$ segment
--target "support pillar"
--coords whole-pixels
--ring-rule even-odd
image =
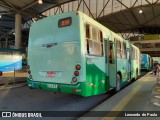
[[[5,48],[8,48],[8,37],[5,37]]]
[[[15,16],[15,47],[16,49],[20,49],[21,47],[21,16],[18,12]]]

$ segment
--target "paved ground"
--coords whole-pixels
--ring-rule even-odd
[[[13,84],[22,83],[26,83],[27,78],[26,80],[27,72],[25,67],[22,68],[24,69],[17,71],[13,72],[15,71],[7,72],[3,72],[2,76],[0,76],[0,86],[7,86]]]
[[[10,89],[0,90],[0,111],[83,111],[79,114],[83,114],[84,111],[87,111],[93,108],[98,104],[105,100],[110,95],[105,94],[91,97],[87,97],[85,98],[80,96],[67,94],[61,93],[55,94],[52,92],[42,90],[34,89],[29,89],[26,85],[25,87],[23,86],[24,87],[13,88],[15,89]],[[72,117],[67,118],[70,119],[72,119]]]
[[[73,113],[73,114],[77,114],[81,116],[82,115],[88,111],[89,111],[95,107],[99,104],[108,99],[111,96],[109,93],[101,95],[91,97],[87,97],[85,98],[80,96],[67,94],[63,93],[53,94],[55,93],[47,91],[35,89],[30,89],[26,86],[23,86],[19,87],[15,87],[11,89],[11,87],[7,87],[7,89],[0,89],[0,111],[64,111],[66,115],[66,111],[71,111],[67,113],[71,115],[68,117],[62,117],[46,118],[44,119],[47,120],[58,120],[56,119],[65,120],[70,120],[78,118],[76,117],[72,117],[72,111]],[[110,105],[114,104],[114,101],[122,99],[122,98],[115,99],[108,103],[112,104]],[[33,120],[43,120],[44,118],[33,118]],[[22,119],[20,118],[13,118],[10,120],[15,119],[13,120]],[[12,77],[2,77],[6,79],[5,80]],[[131,89],[129,84],[129,86],[127,88]],[[109,108],[109,106],[106,106],[106,108]],[[75,111],[80,111],[77,113],[78,112],[75,113]],[[125,87],[124,89],[121,91],[124,91]],[[22,78],[20,77],[19,77],[20,79]],[[117,93],[120,94],[120,93],[121,92]]]
[[[153,119],[156,120],[160,120],[160,117],[115,117],[120,113],[114,111],[137,111],[137,113],[140,113],[144,111],[148,112],[153,111],[157,111],[157,114],[158,112],[160,116],[160,107],[152,104],[151,100],[153,96],[152,93],[155,83],[155,75],[149,73],[135,82],[129,86],[125,88],[117,94],[116,94],[108,99],[104,102],[92,110],[93,111],[104,111],[102,112],[106,114],[100,115],[97,113],[98,116],[96,117],[85,117],[90,115],[89,113],[84,117],[79,118],[79,120],[102,120],[100,119],[107,120],[149,120]],[[111,113],[113,117],[106,117],[109,115],[111,115]],[[96,112],[95,113],[95,115],[93,116],[96,116]],[[113,112],[110,112],[111,110]],[[107,112],[108,110],[109,112]]]

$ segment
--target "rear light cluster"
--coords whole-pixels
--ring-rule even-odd
[[[77,78],[79,75],[79,71],[81,68],[81,67],[78,63],[75,67],[76,71],[75,69],[74,75],[76,75],[72,78],[72,82],[70,83],[76,83],[77,82]]]
[[[27,67],[28,75],[29,79],[33,79],[32,78],[30,67],[28,64]]]

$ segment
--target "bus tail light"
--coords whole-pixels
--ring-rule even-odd
[[[82,67],[78,64],[78,66],[77,64],[75,68],[77,69],[75,70],[80,70],[81,68]]]
[[[74,74],[75,76],[79,76],[79,72],[77,71],[75,71]]]
[[[28,70],[28,74],[31,74],[31,70]]]
[[[32,75],[29,75],[29,79],[32,79]]]
[[[77,82],[77,78],[75,77],[73,77],[72,80],[72,82],[76,83]]]
[[[30,69],[30,67],[31,66],[27,65],[27,69]]]
[[[76,16],[80,15],[78,14],[80,13],[76,12]]]

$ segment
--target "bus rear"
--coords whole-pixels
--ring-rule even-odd
[[[142,54],[141,59],[141,69],[145,70],[149,70],[149,58],[148,54]]]
[[[28,54],[28,83],[29,87],[42,89],[49,90],[57,92],[65,92],[70,93],[74,92],[81,86],[78,84],[80,81],[79,73],[81,68],[81,64],[80,57],[81,57],[80,50],[80,33],[79,18],[75,11],[70,13],[65,13],[54,16],[49,17],[45,19],[39,21],[33,24],[30,29],[29,41]]]

